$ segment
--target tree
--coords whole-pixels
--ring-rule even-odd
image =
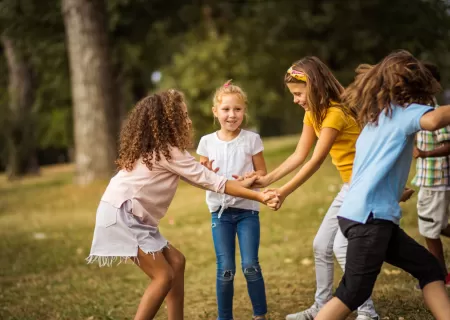
[[[8,157],[7,158],[7,175],[9,179],[14,179],[29,173],[39,173],[39,168],[36,155],[36,146],[35,129],[36,125],[34,104],[35,86],[33,82],[33,78],[32,69],[27,56],[20,49],[13,39],[3,33],[1,40],[4,50],[8,66],[9,82],[8,88],[9,98],[9,108],[6,124],[6,137]]]
[[[116,84],[113,74],[111,65],[110,48],[108,42],[107,19],[105,2],[101,0],[96,1],[82,0],[62,0],[62,10],[65,26],[71,76],[71,82],[73,106],[76,177],[78,184],[86,184],[96,179],[109,178],[114,172],[114,160],[116,156],[116,139],[119,125],[116,95]]]

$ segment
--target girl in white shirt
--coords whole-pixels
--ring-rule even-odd
[[[216,288],[218,308],[218,320],[233,320],[232,308],[234,288],[233,281],[236,270],[235,261],[235,238],[238,237],[242,263],[242,269],[247,282],[248,291],[253,308],[253,319],[264,319],[267,312],[267,307],[264,281],[258,259],[258,253],[260,238],[259,204],[254,201],[207,191],[206,200],[209,209],[212,215],[212,233],[217,261],[217,269]],[[244,91],[229,80],[215,92],[212,111],[220,124],[220,130],[202,137],[196,152],[200,155],[200,162],[218,174],[227,178],[241,179],[247,177],[266,174],[266,167],[263,155],[263,144],[258,134],[241,129],[241,125],[245,116],[247,97]]]

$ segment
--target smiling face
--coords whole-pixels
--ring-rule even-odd
[[[307,111],[310,111],[310,107],[309,109],[307,102],[307,98],[306,91],[307,93],[306,83],[302,82],[298,83],[288,83],[286,84],[289,90],[293,96],[294,97],[293,101],[294,103],[299,105]]]
[[[240,96],[236,94],[224,94],[219,105],[213,107],[213,112],[215,117],[217,117],[222,129],[227,131],[232,132],[236,131],[240,126],[244,118],[246,105]]]
[[[235,94],[223,94],[221,103],[217,106],[213,107],[213,112],[219,121],[221,129],[227,131],[232,132],[236,131],[241,125],[244,119],[245,111],[245,103],[239,95]]]

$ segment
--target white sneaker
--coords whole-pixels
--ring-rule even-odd
[[[317,315],[319,311],[316,304],[305,310],[294,314],[290,314],[286,316],[286,320],[314,320],[314,319]]]
[[[380,319],[378,315],[373,316],[367,313],[363,312],[359,313],[358,314],[358,315],[356,319],[354,320],[378,320]]]

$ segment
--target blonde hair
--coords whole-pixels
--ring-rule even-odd
[[[247,105],[248,100],[247,99],[247,95],[243,90],[242,88],[236,85],[232,84],[232,80],[230,79],[217,89],[214,95],[213,100],[213,107],[217,107],[222,101],[223,96],[227,94],[235,94],[239,96],[247,107]]]
[[[243,89],[239,86],[232,84],[232,79],[227,80],[223,85],[216,89],[216,91],[213,98],[213,107],[215,108],[219,105],[221,104],[223,96],[229,94],[233,94],[238,95],[240,99],[244,102],[245,108],[245,115],[244,113],[246,123],[248,122],[248,118],[249,118],[247,111],[246,113],[247,108],[247,104],[248,100],[247,95]],[[214,125],[215,123],[215,115],[213,121]]]

